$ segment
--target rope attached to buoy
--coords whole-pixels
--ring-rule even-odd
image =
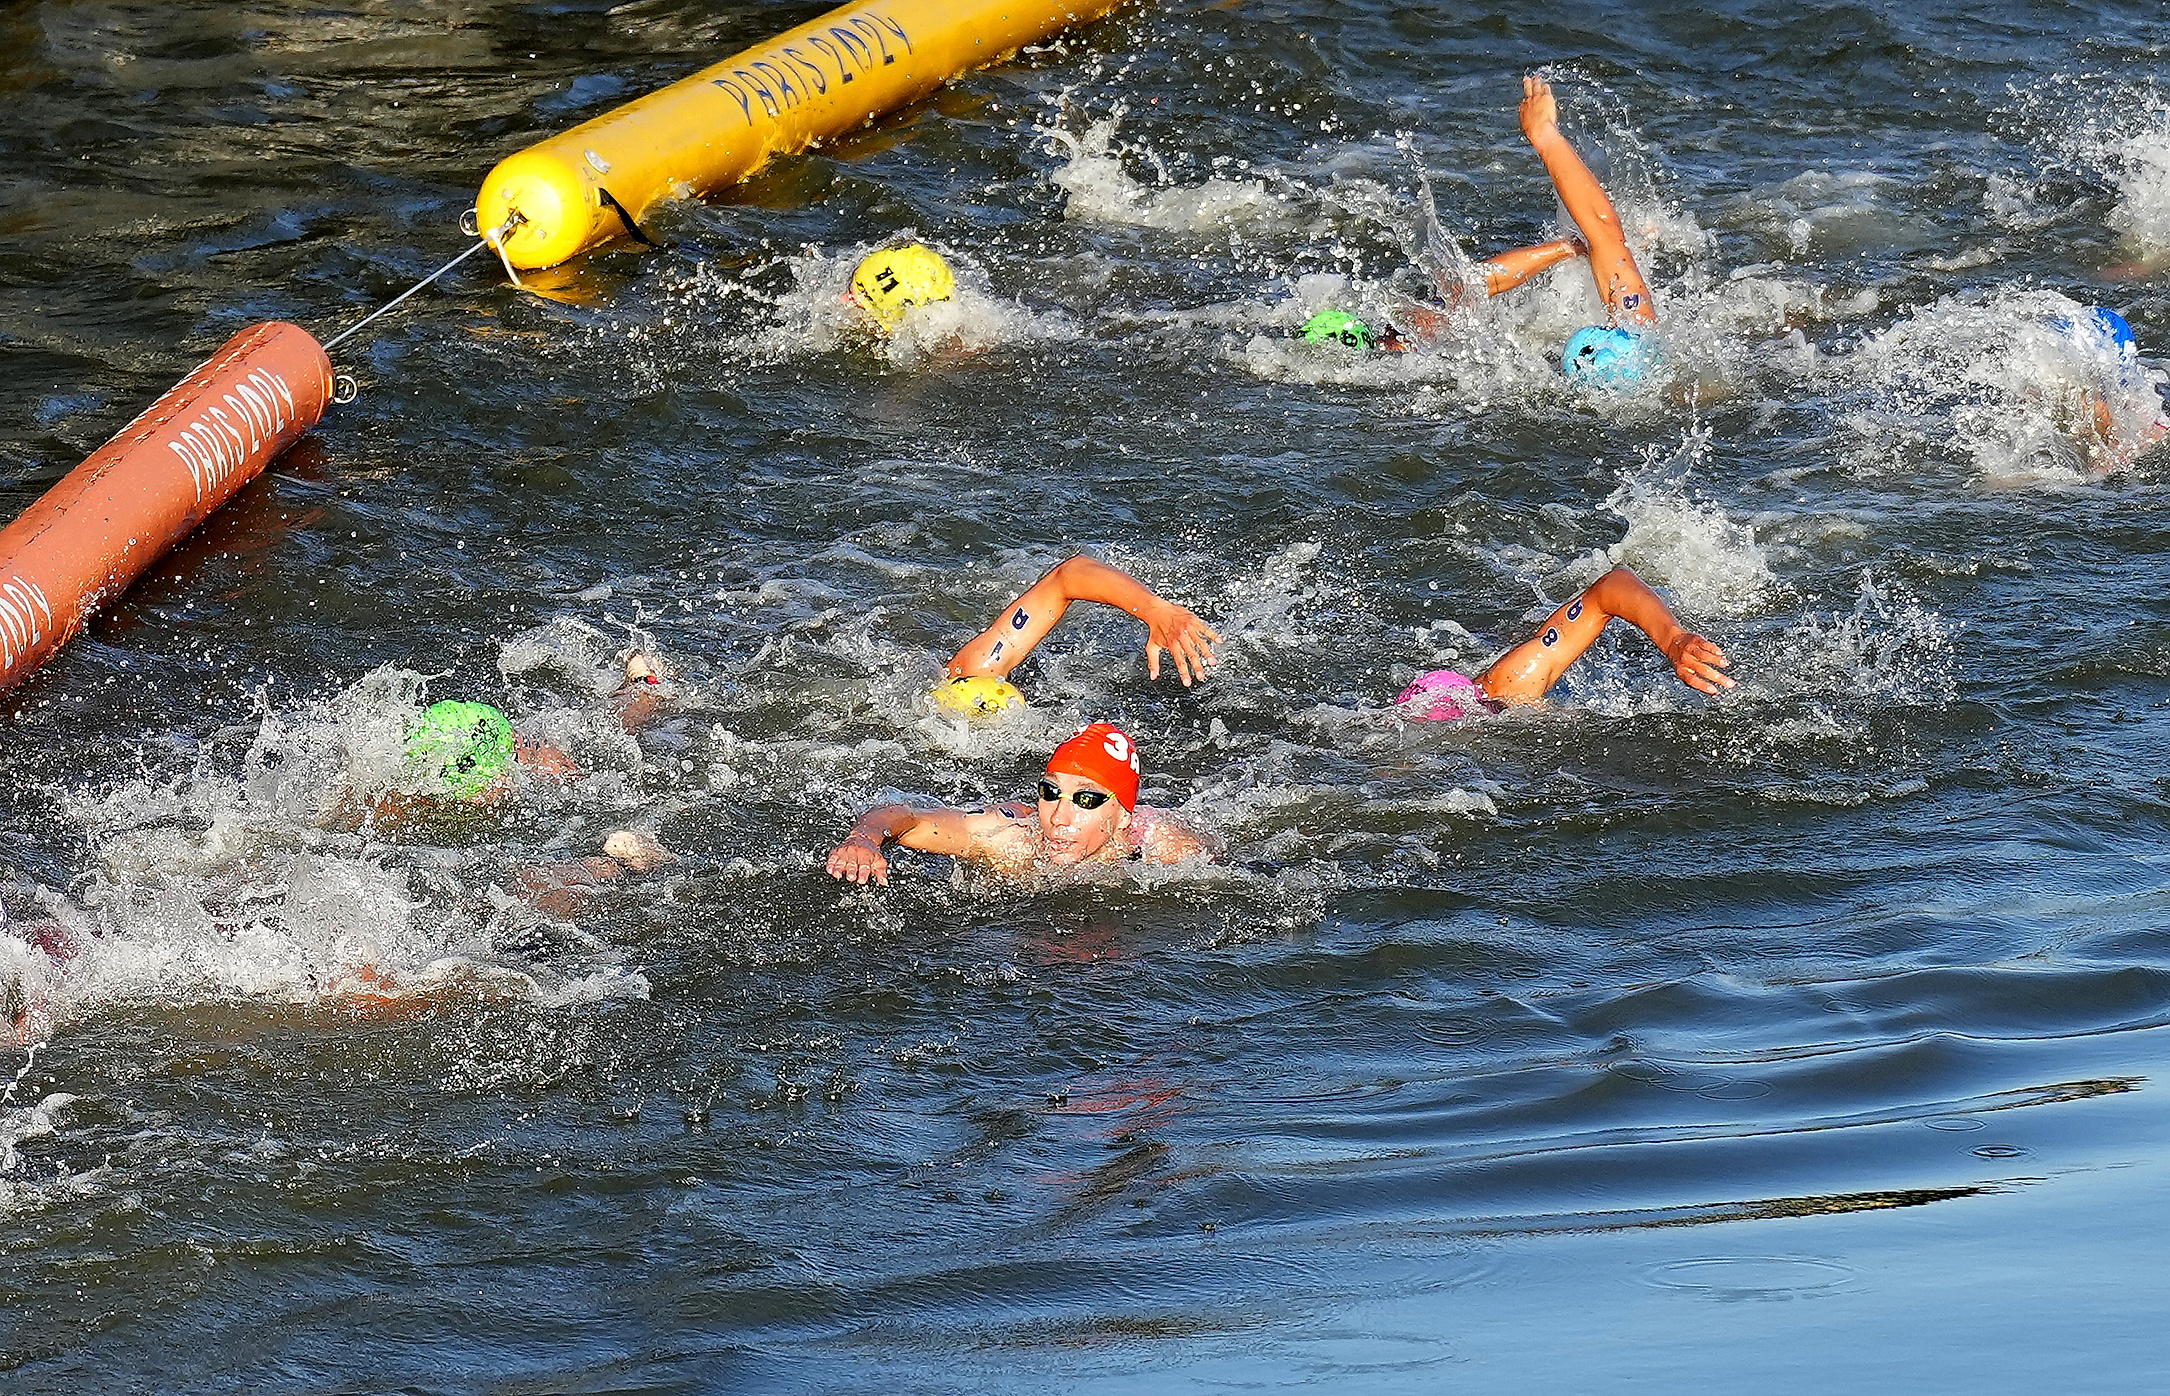
[[[394,309],[410,297],[450,272],[477,252],[487,247],[497,251],[502,261],[504,257],[502,241],[523,219],[516,213],[507,218],[503,224],[487,233],[478,234],[474,224],[475,212],[471,209],[461,220],[462,230],[472,236],[479,236],[479,241],[353,325],[322,343],[327,353],[377,319]],[[506,269],[516,285],[520,284],[517,275],[512,273],[510,263],[506,261]]]

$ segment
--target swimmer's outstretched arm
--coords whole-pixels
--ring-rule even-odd
[[[1498,296],[1523,284],[1532,277],[1564,260],[1583,254],[1588,250],[1580,238],[1554,240],[1497,254],[1477,266],[1485,278],[1487,296]]]
[[[957,653],[947,665],[947,676],[1007,676],[1055,626],[1073,601],[1090,601],[1118,607],[1148,625],[1147,653],[1149,678],[1158,679],[1162,649],[1171,655],[1182,683],[1188,687],[1217,661],[1211,644],[1221,637],[1189,610],[1164,600],[1123,571],[1082,555],[1064,560],[1000,612],[992,625]]]
[[[564,751],[553,744],[515,735],[515,758],[520,765],[536,775],[568,780],[579,779],[583,774],[577,763]]]
[[[1010,817],[998,811],[926,810],[903,805],[879,805],[863,814],[827,861],[827,872],[836,879],[862,884],[871,879],[881,885],[888,885],[888,865],[881,849],[890,842],[921,851],[952,856],[984,856],[986,835],[1011,823]]]
[[[1660,598],[1629,568],[1617,566],[1575,599],[1554,612],[1534,636],[1503,655],[1479,680],[1479,685],[1491,698],[1514,706],[1539,702],[1564,673],[1597,639],[1609,621],[1616,616],[1643,630],[1669,659],[1684,684],[1710,695],[1735,685],[1722,671],[1730,662],[1717,645],[1685,629]]]
[[[1646,283],[1629,250],[1613,204],[1593,174],[1558,129],[1556,101],[1547,81],[1535,75],[1526,75],[1519,119],[1524,133],[1545,164],[1562,201],[1588,247],[1592,274],[1617,326],[1655,323],[1656,317]]]

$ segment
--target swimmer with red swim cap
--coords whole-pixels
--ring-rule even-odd
[[[1587,256],[1596,287],[1607,308],[1608,324],[1583,328],[1567,340],[1562,367],[1569,380],[1607,387],[1627,387],[1641,380],[1656,364],[1655,346],[1644,334],[1657,320],[1649,288],[1632,255],[1610,197],[1559,129],[1556,100],[1545,78],[1527,75],[1519,117],[1524,134],[1545,165],[1561,201],[1579,231],[1579,238],[1559,239],[1502,253],[1479,265],[1486,297],[1500,295],[1570,257]],[[1323,312],[1299,332],[1313,342],[1330,338],[1353,347],[1402,351],[1447,333],[1449,309],[1473,288],[1445,284],[1441,289],[1450,305],[1408,307],[1400,318],[1409,322],[1404,329],[1389,326],[1378,336],[1340,312]],[[1322,325],[1324,316],[1339,316],[1349,324]]]
[[[1009,674],[1032,652],[1077,600],[1095,602],[1124,610],[1148,625],[1146,648],[1148,677],[1158,679],[1163,651],[1173,660],[1180,682],[1188,688],[1218,661],[1212,647],[1219,635],[1192,612],[1161,597],[1121,570],[1080,554],[1057,565],[998,613],[994,621],[952,658],[932,695],[939,706],[972,716],[988,715],[1024,702],[1022,693],[1006,681]]]
[[[1047,868],[1140,860],[1163,865],[1213,854],[1205,839],[1173,816],[1137,803],[1141,762],[1135,744],[1124,730],[1102,721],[1085,728],[1053,752],[1038,784],[1036,804],[1008,803],[981,810],[880,805],[863,814],[826,862],[829,875],[844,882],[888,884],[888,863],[882,850],[889,844],[974,861],[1017,876]]]
[[[1585,591],[1549,615],[1536,634],[1507,652],[1475,679],[1448,669],[1422,675],[1395,699],[1403,716],[1427,720],[1452,720],[1539,703],[1572,663],[1590,648],[1615,616],[1645,632],[1672,663],[1681,682],[1711,696],[1735,684],[1723,671],[1730,663],[1718,645],[1684,628],[1663,601],[1629,568],[1617,566]]]

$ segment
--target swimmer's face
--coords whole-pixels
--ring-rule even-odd
[[[1074,774],[1049,772],[1042,777],[1037,810],[1042,838],[1050,861],[1060,865],[1073,865],[1099,857],[1118,834],[1130,827],[1131,815],[1112,794],[1093,780]],[[1084,809],[1072,797],[1079,792],[1102,796],[1095,809]],[[1050,791],[1060,791],[1060,799],[1047,798]]]

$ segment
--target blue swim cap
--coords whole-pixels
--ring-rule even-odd
[[[2122,358],[2128,361],[2137,358],[2137,339],[2132,327],[2122,315],[2106,307],[2093,307],[2077,320],[2061,316],[2052,322],[2053,329],[2080,337],[2096,336],[2115,347]]]
[[[2092,320],[2095,329],[2117,346],[2122,356],[2132,358],[2137,356],[2137,341],[2135,333],[2127,320],[2120,314],[2105,307],[2094,307],[2091,312]]]
[[[1655,362],[1655,350],[1643,336],[1623,328],[1590,326],[1578,331],[1568,341],[1563,352],[1562,365],[1566,377],[1571,381],[1592,383],[1608,387],[1627,387],[1641,380]]]

